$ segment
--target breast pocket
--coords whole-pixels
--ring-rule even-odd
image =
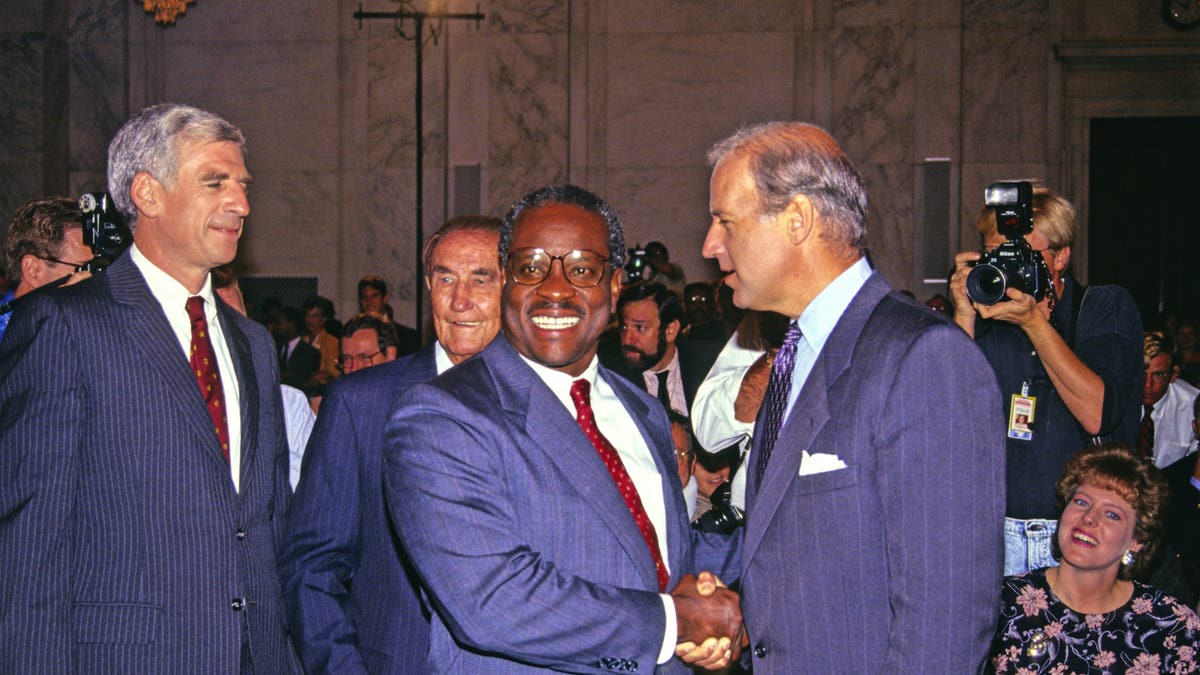
[[[813,474],[798,476],[795,481],[793,488],[798,495],[811,495],[851,487],[857,483],[858,475],[857,467],[851,465],[844,468]]]

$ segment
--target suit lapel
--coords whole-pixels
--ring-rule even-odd
[[[405,389],[415,384],[425,382],[437,376],[435,344],[432,343],[413,355],[410,368],[405,369],[404,384]]]
[[[161,307],[129,255],[124,255],[112,264],[105,273],[114,300],[124,308],[125,322],[130,335],[140,337],[130,341],[144,356],[150,368],[162,377],[168,391],[180,393],[169,398],[179,407],[181,415],[204,442],[205,449],[223,469],[227,465],[208,416],[207,407],[177,338],[166,318]]]
[[[498,337],[488,348],[500,388],[501,404],[504,410],[531,440],[522,451],[542,451],[558,469],[563,480],[590,505],[601,523],[609,529],[630,558],[638,562],[646,588],[657,588],[658,584],[653,562],[647,554],[646,545],[607,469],[593,446],[564,405],[518,355],[505,339]]]
[[[240,465],[239,494],[245,493],[251,473],[250,469],[257,447],[258,429],[258,416],[250,412],[259,410],[257,379],[249,340],[238,324],[232,310],[223,301],[217,299],[218,315],[225,341],[231,355],[238,383],[241,436],[241,458]],[[224,462],[223,454],[220,459]]]
[[[876,273],[872,273],[848,306],[824,345],[778,437],[760,486],[755,490],[751,487],[748,496],[748,516],[743,553],[743,566],[753,557],[767,528],[781,504],[790,484],[797,479],[803,451],[808,450],[830,419],[829,391],[849,367],[854,350],[867,320],[880,300],[888,293],[889,287]],[[754,440],[748,464],[753,465],[758,452],[762,414],[761,410],[755,425]]]
[[[669,435],[654,434],[648,424],[654,415],[662,414],[660,405],[655,400],[652,406],[629,390],[627,381],[601,367],[599,374],[614,391],[632,418],[649,450],[659,474],[664,503],[668,566],[673,580],[677,580],[687,559],[691,540],[673,535],[679,531],[686,531],[688,526],[686,506],[683,502],[682,491],[678,483],[678,470],[674,458],[673,443]],[[657,577],[652,566],[643,570],[651,584],[657,584]],[[645,543],[637,530],[641,550],[645,550]],[[664,455],[663,448],[672,448],[669,456]],[[673,520],[678,520],[676,527],[672,527]]]

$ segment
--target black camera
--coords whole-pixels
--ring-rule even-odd
[[[716,488],[710,496],[711,508],[692,524],[693,528],[704,532],[724,534],[730,534],[745,523],[744,512],[731,503],[731,483],[727,481]]]
[[[82,222],[83,241],[93,252],[93,259],[84,266],[86,270],[92,272],[100,272],[132,244],[132,236],[123,219],[113,203],[111,196],[105,192],[82,194],[79,200],[79,207],[83,215]]]
[[[985,189],[985,204],[994,209],[999,233],[1006,237],[1006,241],[992,251],[983,250],[979,260],[968,264],[973,267],[966,279],[967,294],[976,304],[991,305],[1007,300],[1006,290],[1011,287],[1030,295],[1038,302],[1044,298],[1051,285],[1049,270],[1040,252],[1033,249],[1023,237],[1033,231],[1033,194],[1031,182],[995,182]]]
[[[646,280],[652,274],[652,270],[649,265],[646,249],[639,245],[628,249],[627,261],[624,267],[624,274],[623,283],[628,284],[635,283]]]

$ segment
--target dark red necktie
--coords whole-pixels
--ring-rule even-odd
[[[617,451],[598,429],[590,402],[590,382],[582,379],[574,381],[569,393],[577,411],[577,422],[590,440],[609,471],[640,531],[648,547],[655,564],[660,592],[665,592],[669,581],[669,575],[661,554],[657,537],[654,527],[646,513],[639,495],[623,464]]]
[[[1152,416],[1154,405],[1149,405],[1144,407],[1144,413],[1139,432],[1138,448],[1141,454],[1148,458],[1153,459],[1154,449],[1154,437],[1155,431]]]
[[[209,334],[203,306],[203,298],[199,296],[190,296],[185,304],[191,323],[191,331],[190,364],[201,392],[205,399],[209,415],[224,456],[228,464],[230,457],[228,425],[222,385],[215,354]]]

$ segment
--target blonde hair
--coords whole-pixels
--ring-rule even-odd
[[[1067,200],[1054,192],[1038,180],[1029,180],[1033,186],[1033,210],[1034,230],[1046,237],[1051,249],[1057,250],[1073,245],[1076,232],[1076,208]],[[981,237],[985,241],[997,235],[997,225],[994,210],[990,207],[984,205],[977,220],[977,227]]]

